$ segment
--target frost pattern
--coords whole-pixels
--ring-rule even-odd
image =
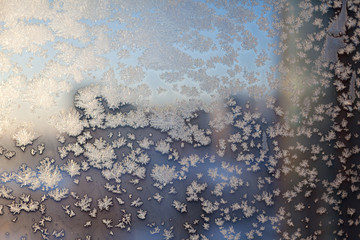
[[[17,223],[18,231],[5,233],[0,238],[24,239],[232,239],[359,239],[359,132],[359,107],[360,13],[359,0],[310,1],[251,0],[247,1],[106,1],[14,1],[1,1],[0,16],[0,138],[0,159],[3,163],[0,173],[0,217],[5,226]]]

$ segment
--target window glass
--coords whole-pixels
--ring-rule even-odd
[[[302,1],[292,0],[87,0],[79,1],[33,0],[0,1],[0,222],[0,239],[199,239],[360,239],[359,178],[359,116],[360,0]]]

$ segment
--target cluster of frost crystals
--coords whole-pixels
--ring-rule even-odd
[[[12,224],[23,218],[32,218],[32,228],[18,230],[23,237],[33,233],[36,239],[72,238],[91,239],[149,238],[178,239],[353,239],[359,238],[360,210],[359,118],[360,0],[308,1],[253,0],[249,1],[112,1],[102,0],[77,2],[66,1],[4,1],[0,10],[0,74],[4,80],[0,83],[0,134],[7,133],[9,126],[14,126],[14,131],[9,133],[15,144],[15,150],[8,146],[0,147],[0,161],[5,161],[0,173],[0,217]],[[42,116],[59,134],[57,143],[49,142],[48,147],[38,141],[41,137],[30,124],[17,122],[14,110],[39,114],[46,110],[53,110],[65,94],[75,86],[84,86],[76,89],[73,106]]]
[[[147,104],[153,100],[158,101],[170,97],[172,102],[191,99],[197,101],[203,98],[226,96],[249,89],[265,90],[264,85],[256,79],[274,74],[269,68],[276,35],[270,24],[272,7],[272,1],[248,1],[225,4],[220,1],[201,2],[197,1],[150,2],[143,0],[134,3],[130,0],[119,2],[104,0],[87,0],[80,4],[67,0],[62,2],[42,1],[27,3],[20,1],[4,3],[1,11],[0,56],[1,63],[0,72],[5,77],[1,84],[1,107],[0,122],[6,123],[11,120],[21,121],[6,115],[16,109],[17,102],[21,99],[25,104],[21,108],[28,108],[36,114],[46,109],[50,110],[45,116],[57,129],[73,135],[80,131],[81,124],[71,132],[67,132],[66,123],[78,125],[72,119],[71,113],[63,113],[63,121],[58,122],[48,113],[56,110],[63,97],[85,82],[100,83],[102,89],[98,89],[106,98],[111,109],[115,109],[121,104]],[[89,113],[94,121],[91,126],[98,126],[103,116]],[[251,64],[242,64],[240,54],[247,54]],[[257,50],[261,37],[270,45]],[[246,70],[249,66],[253,73],[249,75]],[[259,37],[251,31],[255,27]]]
[[[48,192],[49,197],[55,200],[56,201],[61,201],[63,199],[67,198],[69,193],[69,189],[65,188],[59,189],[60,188],[55,188],[55,189]]]
[[[80,164],[76,162],[72,159],[69,159],[66,164],[66,165],[63,166],[63,170],[65,171],[72,177],[79,175],[80,175],[80,168],[81,170]]]
[[[31,126],[26,126],[26,125],[17,129],[13,136],[13,139],[17,142],[14,144],[19,147],[24,151],[26,146],[29,145],[31,145],[33,142],[37,137],[35,132]]]
[[[85,149],[84,156],[87,157],[89,164],[94,167],[100,169],[107,168],[111,168],[113,161],[116,157],[116,156],[112,147],[112,146],[107,143],[104,139],[100,138],[99,139],[95,139],[94,143],[86,143],[84,146]]]
[[[51,117],[50,122],[50,124],[54,126],[59,133],[65,133],[69,135],[70,136],[76,136],[80,134],[82,132],[84,125],[83,121],[80,120],[80,114],[73,108],[69,109],[71,110],[65,111],[64,110],[57,114]]]
[[[152,170],[151,177],[156,181],[164,186],[170,183],[173,179],[177,177],[177,174],[175,170],[175,167],[171,167],[170,169],[169,165],[162,165],[160,166],[155,164],[154,168]]]
[[[40,161],[40,165],[38,166],[37,167],[39,174],[38,172],[38,177],[40,181],[45,189],[51,189],[59,185],[57,184],[62,180],[62,176],[61,174],[58,166],[54,164],[54,159],[51,159],[47,157]]]

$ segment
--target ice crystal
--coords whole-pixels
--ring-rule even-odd
[[[155,164],[154,168],[152,169],[151,176],[153,179],[163,185],[166,185],[170,183],[173,179],[177,177],[177,174],[175,170],[175,167],[171,167],[168,165],[164,165],[158,166],[160,165]]]
[[[18,172],[16,173],[15,178],[16,182],[20,184],[20,186],[29,186],[30,189],[34,190],[38,189],[41,185],[41,182],[39,181],[37,172],[25,164],[22,164],[20,167]]]
[[[147,211],[140,209],[137,211],[137,217],[142,220],[146,219],[146,217]]]
[[[56,201],[61,201],[63,199],[67,198],[69,193],[69,189],[65,188],[59,189],[60,188],[56,188],[54,189],[50,191],[49,191],[48,195],[53,199]]]
[[[131,206],[135,207],[139,207],[143,205],[143,203],[140,198],[136,198],[138,199],[133,200],[130,205]]]
[[[84,124],[80,119],[80,115],[78,111],[77,111],[73,108],[71,108],[71,109],[67,111],[63,111],[58,114],[53,116],[50,121],[50,125],[51,123],[62,135],[62,133],[66,133],[70,136],[75,136],[79,135],[82,131],[83,130]]]
[[[170,144],[167,142],[163,140],[160,140],[160,141],[156,143],[155,148],[155,149],[163,154],[167,154],[169,152],[170,148]]]
[[[13,138],[15,141],[17,146],[25,150],[25,146],[33,143],[33,141],[37,138],[36,134],[32,128],[24,126],[17,130],[13,136]]]
[[[174,200],[172,205],[175,209],[181,213],[187,212],[187,205],[184,203],[180,202],[176,200]]]
[[[37,167],[39,173],[38,177],[42,184],[44,184],[44,188],[47,189],[51,189],[57,186],[60,181],[62,180],[62,176],[60,172],[59,167],[54,164],[54,159],[46,158],[44,158],[44,159],[40,161],[40,165],[38,166]]]
[[[173,228],[172,226],[169,230],[165,229],[164,228],[164,232],[163,235],[165,240],[169,240],[173,238],[174,236],[173,232]]]
[[[186,200],[190,202],[191,201],[198,201],[199,199],[198,194],[206,189],[207,185],[206,183],[200,184],[197,183],[197,181],[193,181],[186,189],[186,193],[187,197]]]
[[[87,194],[85,194],[83,198],[82,198],[77,202],[76,202],[73,204],[81,209],[81,211],[87,212],[90,211],[91,201],[92,203],[92,198],[87,196]]]
[[[105,198],[99,199],[97,200],[98,204],[98,207],[100,211],[104,210],[109,211],[110,207],[113,206],[112,199],[107,196],[103,197]]]
[[[0,197],[7,199],[15,199],[15,198],[11,193],[13,190],[3,185],[0,188]]]
[[[80,175],[80,169],[81,169],[79,164],[72,159],[69,159],[66,164],[61,168],[65,171],[72,177],[79,175]]]
[[[99,139],[95,139],[94,143],[85,143],[84,147],[86,151],[83,156],[87,157],[87,159],[90,165],[96,168],[100,169],[107,168],[111,168],[112,164],[113,164],[113,160],[116,156],[113,149],[104,139],[100,138]]]
[[[11,151],[7,150],[4,152],[4,156],[9,160],[13,158],[16,154],[16,152],[15,151]]]

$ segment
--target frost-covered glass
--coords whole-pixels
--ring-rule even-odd
[[[0,0],[0,239],[167,239],[205,240],[210,239],[305,239],[360,239],[360,167],[359,160],[360,90],[360,0],[138,0],[31,0]]]

